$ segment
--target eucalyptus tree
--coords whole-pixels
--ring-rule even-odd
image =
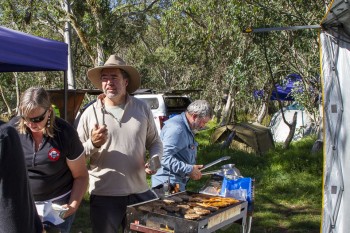
[[[318,73],[317,32],[309,30],[302,31],[280,32],[265,34],[246,34],[241,31],[246,27],[265,27],[313,24],[317,24],[323,14],[323,2],[319,0],[308,3],[301,1],[258,1],[248,0],[244,1],[234,0],[225,1],[221,0],[163,0],[143,1],[91,0],[71,2],[71,12],[66,12],[63,7],[64,1],[51,0],[39,1],[29,0],[25,2],[17,0],[5,0],[0,3],[2,14],[0,20],[3,24],[11,22],[13,28],[54,39],[62,40],[64,25],[67,21],[71,23],[73,29],[72,38],[72,57],[77,87],[84,88],[92,87],[85,77],[87,69],[104,62],[106,54],[117,53],[125,57],[128,62],[136,65],[142,74],[144,87],[163,89],[175,88],[180,89],[204,89],[202,98],[207,98],[215,106],[218,113],[222,108],[222,97],[225,90],[229,90],[230,101],[226,101],[227,113],[222,122],[237,120],[236,110],[258,117],[260,107],[268,104],[268,95],[263,99],[255,100],[252,94],[254,90],[262,89],[267,93],[271,92],[275,82],[279,82],[290,72],[302,74],[305,91],[315,84],[309,80],[314,80]],[[57,83],[56,74],[45,74],[41,81],[50,87]],[[314,98],[308,91],[297,98],[306,105]],[[264,114],[260,114],[261,119]],[[313,106],[308,107],[312,110]]]
[[[46,22],[43,20],[36,20],[36,13],[41,9],[37,1],[4,0],[0,2],[0,25],[39,36],[58,40],[62,39],[62,35],[56,30],[52,30],[46,27]],[[7,112],[9,116],[15,114],[16,108],[18,105],[19,93],[30,86],[43,86],[47,88],[63,87],[62,77],[62,73],[58,72],[27,72],[25,73],[0,73],[0,77],[1,97],[3,101],[0,101],[0,108],[1,112]],[[54,23],[51,27],[55,28]],[[4,106],[4,105],[6,105],[6,110]]]
[[[180,75],[177,82],[183,85],[190,82],[190,86],[205,89],[206,97],[211,99],[211,103],[219,103],[223,90],[230,89],[229,96],[231,101],[227,101],[227,111],[225,123],[235,120],[236,114],[232,113],[236,108],[247,113],[257,116],[259,107],[252,94],[254,90],[261,89],[270,94],[276,83],[280,83],[289,73],[299,73],[303,78],[304,92],[296,99],[311,104],[304,106],[311,112],[315,112],[315,106],[312,105],[314,97],[310,91],[310,85],[315,89],[314,82],[309,81],[315,79],[319,71],[318,54],[317,31],[310,30],[277,32],[262,34],[244,35],[241,30],[245,27],[266,27],[289,26],[317,24],[321,20],[324,6],[321,0],[311,2],[299,1],[222,1],[181,0],[173,1],[171,5],[164,13],[162,20],[162,30],[168,39],[170,51],[174,52],[178,61],[183,65],[184,71],[177,73]],[[268,93],[264,98],[265,110],[269,100]],[[174,78],[177,76],[169,76],[169,78]],[[261,119],[265,114],[260,114]],[[191,72],[186,73],[186,69]],[[170,79],[168,83],[172,83]]]
[[[121,1],[109,0],[101,0],[71,1],[71,11],[66,11],[64,7],[68,0],[47,0],[41,1],[29,0],[24,2],[20,0],[5,0],[0,3],[2,11],[2,22],[11,22],[10,28],[18,29],[35,35],[54,39],[63,40],[65,25],[68,21],[72,26],[73,30],[72,37],[72,57],[76,79],[77,87],[84,88],[88,88],[92,86],[86,80],[85,74],[87,69],[103,63],[106,55],[122,52],[131,45],[136,43],[147,28],[147,21],[146,16],[147,12],[153,8],[159,0],[149,1],[141,1],[125,0]]]
[[[276,83],[281,83],[288,74],[293,73],[299,73],[302,77],[302,83],[300,84],[303,88],[303,92],[292,92],[295,100],[302,104],[313,117],[314,121],[317,118],[318,112],[314,101],[318,94],[317,90],[321,84],[316,82],[319,70],[319,64],[318,43],[317,39],[318,31],[312,30],[304,30],[300,31],[287,31],[271,32],[259,35],[260,34],[252,35],[256,40],[256,49],[261,51],[261,53],[265,58],[266,69],[268,74],[266,81],[271,84],[265,89],[268,93],[274,87]],[[318,24],[322,17],[323,13],[323,1],[315,1],[311,2],[299,1],[289,1],[279,2],[261,1],[257,2],[253,1],[246,1],[258,11],[255,27],[272,27],[310,25]],[[292,122],[287,122],[283,114],[284,121],[290,128],[290,133],[285,142],[285,147],[287,147],[292,139],[295,128],[295,120]],[[283,108],[282,102],[278,101],[281,109]],[[268,94],[264,100],[268,102]]]
[[[134,65],[138,67],[142,77],[142,88],[150,88],[156,90],[169,90],[170,88],[176,88],[177,82],[171,82],[171,80],[176,80],[173,75],[178,75],[179,71],[182,67],[175,52],[170,49],[166,34],[161,31],[161,22],[163,17],[163,13],[168,8],[171,1],[161,1],[147,12],[146,18],[147,22],[145,33],[139,35],[136,43],[127,47],[121,48],[121,53],[125,54],[128,58],[128,60],[132,60]]]
[[[225,89],[231,89],[231,83],[233,73],[228,72],[230,68],[235,69],[235,61],[241,57],[245,51],[241,48],[245,46],[239,23],[242,12],[242,4],[238,1],[222,1],[208,0],[210,1],[196,0],[191,1],[185,0],[173,1],[173,3],[164,13],[162,20],[162,32],[166,35],[169,42],[169,48],[177,54],[177,59],[173,62],[183,65],[182,72],[178,72],[178,77],[174,76],[179,84],[185,87],[189,86],[195,88],[204,90],[203,97],[208,99],[214,105],[219,105],[221,102],[221,97]],[[217,110],[220,107],[216,106]]]

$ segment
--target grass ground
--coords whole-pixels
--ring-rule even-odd
[[[256,233],[313,233],[320,232],[322,201],[322,162],[323,164],[322,152],[311,154],[311,149],[315,138],[309,137],[303,139],[297,142],[292,143],[288,150],[284,150],[281,145],[276,145],[276,148],[265,155],[261,156],[231,149],[221,150],[219,146],[210,144],[209,139],[212,129],[209,129],[200,133],[197,137],[200,147],[198,154],[198,159],[200,164],[206,164],[224,155],[230,155],[232,158],[224,163],[234,163],[244,177],[251,177],[255,179],[255,199],[251,233]],[[88,196],[86,196],[77,214],[72,230],[73,233],[91,233],[89,218]],[[204,184],[209,177],[204,177],[199,181],[190,181],[188,185],[188,190],[198,191]],[[240,226],[237,224],[232,224],[228,229],[217,231],[221,233],[228,233],[239,232]],[[219,168],[222,163],[211,168],[214,170]]]

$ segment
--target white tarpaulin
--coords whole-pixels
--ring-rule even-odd
[[[323,233],[345,233],[350,232],[350,145],[350,136],[348,136],[350,129],[350,34],[350,2],[346,0],[334,0],[324,19],[321,24],[323,29],[320,34],[321,50],[321,66],[323,90],[324,124],[324,171],[323,176],[324,180],[323,187],[323,216],[321,229]]]

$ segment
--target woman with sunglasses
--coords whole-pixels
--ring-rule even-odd
[[[33,87],[26,90],[21,97],[19,109],[19,117],[14,118],[9,122],[18,130],[24,153],[31,188],[36,203],[50,201],[67,209],[63,216],[64,222],[56,226],[62,233],[69,232],[76,212],[83,197],[86,191],[88,183],[88,174],[85,162],[85,153],[76,131],[69,123],[60,118],[56,117],[48,94],[43,88],[37,87]]]

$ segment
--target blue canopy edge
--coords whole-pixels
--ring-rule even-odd
[[[68,66],[68,46],[66,43],[57,41],[35,36],[0,26],[0,72],[19,72],[42,71],[66,71]]]

